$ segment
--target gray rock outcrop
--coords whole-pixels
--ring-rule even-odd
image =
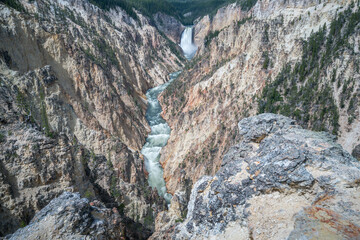
[[[214,177],[204,176],[194,185],[188,206],[188,213],[185,221],[175,228],[173,238],[178,239],[311,239],[360,239],[360,233],[360,163],[341,147],[330,134],[323,132],[314,132],[298,127],[292,119],[280,115],[270,114],[262,114],[257,116],[244,119],[238,123],[239,130],[242,140],[238,145],[232,147],[223,159],[221,167]]]
[[[352,155],[360,161],[360,144],[356,146],[355,147],[352,152]]]
[[[58,197],[54,199],[44,208],[36,214],[29,224],[25,227],[20,229],[13,234],[6,237],[6,239],[118,239],[125,238],[125,229],[123,220],[116,208],[110,209],[106,208],[101,202],[97,201],[91,202],[86,198],[80,198],[80,193],[65,192]],[[146,232],[137,232],[138,236],[134,235],[129,238],[136,239]]]
[[[170,39],[175,43],[180,43],[182,33],[185,28],[182,23],[173,17],[160,12],[156,13],[154,16],[155,23],[158,29],[162,32]]]

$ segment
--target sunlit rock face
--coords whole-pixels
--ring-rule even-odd
[[[360,163],[341,147],[330,134],[323,132],[314,132],[300,128],[292,119],[277,114],[262,114],[252,117],[243,119],[238,124],[239,135],[241,140],[226,153],[222,161],[220,168],[214,176],[204,176],[196,182],[192,190],[186,216],[182,218],[179,213],[173,212],[165,213],[162,219],[171,219],[178,214],[177,222],[173,220],[173,225],[165,229],[158,229],[157,237],[166,236],[175,239],[296,239],[304,237],[308,239],[356,239],[360,237],[360,196],[359,191]],[[173,206],[179,205],[179,196],[174,200]]]
[[[331,1],[319,3],[318,1],[260,1],[248,12],[241,11],[239,6],[233,5],[224,7],[213,17],[205,16],[194,25],[194,40],[199,49],[193,61],[174,83],[176,91],[166,91],[159,97],[163,108],[163,116],[172,130],[168,143],[163,149],[160,161],[164,168],[164,175],[169,192],[184,191],[204,174],[215,174],[220,167],[222,158],[232,144],[236,143],[238,135],[236,122],[245,117],[257,114],[258,106],[258,98],[267,82],[274,81],[287,62],[292,66],[301,61],[303,53],[303,41],[308,39],[312,32],[316,32],[326,24],[328,33],[333,19],[348,8],[352,1]],[[357,29],[349,39],[350,48],[344,47],[343,54],[339,54],[320,75],[317,94],[321,93],[326,84],[331,86],[333,98],[339,112],[339,126],[338,141],[350,153],[360,141],[359,120],[359,107],[355,107],[355,118],[350,125],[348,110],[351,97],[344,101],[341,108],[343,86],[350,79],[354,80],[353,87],[349,87],[349,95],[353,97],[355,102],[360,102],[359,87],[359,73],[356,69],[359,54],[358,41],[360,33]],[[336,81],[332,81],[332,74],[336,70]],[[221,22],[220,18],[233,20]],[[351,11],[358,9],[355,3]],[[263,64],[269,59],[269,64]]]

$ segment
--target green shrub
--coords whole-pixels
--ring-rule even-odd
[[[93,199],[95,196],[93,192],[89,189],[87,189],[84,194],[84,197],[89,199]]]
[[[210,42],[211,44],[212,39],[217,37],[219,35],[220,31],[219,30],[215,30],[217,31],[211,32],[204,38],[204,43],[206,47],[209,46]]]
[[[6,137],[5,136],[1,131],[0,133],[0,143],[5,141]]]
[[[263,69],[268,69],[270,61],[269,55],[267,51],[263,53],[264,62],[263,65]]]
[[[25,11],[24,7],[22,5],[19,1],[15,0],[0,0],[0,2],[4,4],[9,7],[13,8],[18,11],[23,12]]]

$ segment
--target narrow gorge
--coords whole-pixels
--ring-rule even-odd
[[[146,142],[141,151],[144,156],[146,169],[149,172],[148,179],[150,186],[157,189],[160,197],[164,197],[168,204],[171,199],[171,194],[167,193],[164,179],[163,178],[163,170],[159,162],[161,149],[166,145],[169,138],[171,130],[167,123],[161,116],[162,109],[158,100],[158,97],[166,88],[170,84],[177,78],[181,71],[170,74],[170,80],[166,83],[148,90],[146,94],[148,105],[146,114],[146,118],[151,128],[151,134],[147,137]],[[186,27],[181,36],[180,45],[185,57],[189,60],[195,55],[197,48],[193,42],[193,31],[192,27]]]
[[[360,239],[360,0],[352,0],[124,0],[0,0],[0,239],[213,239],[267,240],[294,239]]]

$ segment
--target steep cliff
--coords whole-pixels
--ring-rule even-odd
[[[174,239],[358,239],[360,235],[360,197],[359,193],[360,163],[334,141],[334,136],[324,132],[319,133],[306,130],[295,124],[294,120],[280,115],[270,114],[262,114],[254,117],[246,118],[240,121],[238,125],[241,141],[230,149],[223,159],[219,170],[213,177],[204,176],[196,182],[193,188],[185,217],[178,215],[172,216],[173,212],[166,213],[171,220],[168,224],[173,226],[157,230],[154,240],[162,237]]]
[[[166,35],[173,42],[177,44],[179,44],[181,39],[181,35],[183,31],[185,28],[182,23],[172,16],[167,15],[163,13],[159,12],[154,15],[154,20],[158,29]]]
[[[0,88],[1,92],[0,167],[2,192],[1,196],[0,225],[0,236],[10,233],[29,222],[32,217],[52,199],[65,190],[76,191],[91,199],[99,199],[111,207],[118,207],[126,218],[140,223],[150,230],[154,227],[153,220],[158,210],[162,209],[163,201],[147,186],[146,173],[139,152],[150,129],[145,118],[146,104],[145,93],[147,89],[167,81],[169,73],[180,69],[182,65],[181,60],[176,56],[178,49],[174,49],[166,38],[161,35],[155,26],[150,24],[150,20],[139,13],[136,21],[119,8],[102,10],[86,1],[79,0],[53,1],[43,1],[20,1],[22,7],[18,11],[0,3]]]
[[[326,130],[338,134],[338,140],[349,153],[359,142],[359,80],[360,76],[357,70],[359,55],[359,33],[358,2],[348,1],[279,1],[258,1],[250,11],[244,11],[235,4],[219,9],[215,17],[206,16],[195,24],[195,40],[200,48],[197,55],[186,67],[182,74],[163,94],[161,100],[164,110],[163,114],[173,131],[168,144],[162,151],[161,163],[164,168],[164,175],[169,191],[173,193],[179,190],[189,192],[189,188],[204,174],[214,174],[220,166],[222,157],[229,147],[237,141],[237,127],[234,121],[261,112],[273,111],[268,109],[261,111],[258,102],[264,101],[271,107],[291,105],[290,111],[274,111],[294,117],[302,126],[318,130]],[[324,41],[333,34],[332,24],[342,18],[341,28],[336,35],[348,34],[346,38],[340,37],[344,43],[339,46],[339,52],[328,57],[328,62],[322,65],[320,57],[311,62],[312,54],[321,56],[326,53],[326,45],[313,44],[315,36],[322,31]],[[306,63],[306,79],[293,78],[284,88],[278,90],[279,94],[271,95],[274,91],[269,91],[270,98],[266,99],[261,97],[265,86],[284,78],[284,66],[289,66],[293,69],[303,61]],[[296,87],[297,93],[290,103],[291,92],[286,89]],[[307,89],[313,89],[313,95],[300,94]],[[308,110],[310,121],[302,121]],[[303,102],[311,101],[310,108]],[[336,81],[331,80],[335,72]],[[280,98],[285,101],[276,103]],[[300,118],[296,117],[300,110]],[[319,124],[324,128],[316,128]]]

